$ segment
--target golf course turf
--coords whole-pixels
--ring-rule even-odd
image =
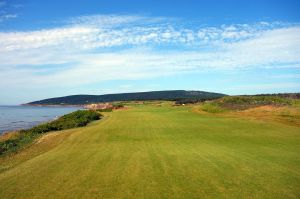
[[[165,104],[134,105],[125,110],[119,110],[104,114],[104,118],[85,127],[67,130],[47,135],[43,140],[39,140],[31,146],[18,154],[0,159],[0,198],[119,198],[273,198],[300,198],[300,127],[279,122],[235,117],[225,117],[195,112],[191,106],[173,106]]]

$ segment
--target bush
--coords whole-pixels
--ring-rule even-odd
[[[85,126],[90,122],[95,120],[99,120],[101,118],[101,114],[95,111],[89,110],[79,110],[72,113],[63,116],[59,118],[58,119],[47,123],[41,124],[30,129],[24,130],[20,130],[20,134],[17,138],[5,140],[0,142],[0,155],[10,151],[15,151],[22,146],[31,142],[38,136],[41,134],[48,132],[53,131],[63,130],[73,128]]]
[[[56,130],[61,130],[73,128],[78,127],[86,126],[89,122],[100,119],[100,114],[95,111],[89,110],[81,110],[65,115],[58,119],[50,123],[52,128],[53,128]]]
[[[122,103],[114,103],[113,106],[113,108],[117,109],[125,107],[124,106],[124,104]]]
[[[243,110],[254,107],[268,105],[282,106],[285,105],[292,105],[294,102],[294,100],[289,98],[285,98],[277,96],[270,96],[257,95],[253,96],[229,96],[223,97],[223,98],[216,101],[216,102],[220,107],[231,110]]]
[[[6,140],[0,143],[0,154],[10,149],[12,150],[16,147],[18,146],[18,139],[9,139],[11,140]]]
[[[175,105],[190,104],[194,104],[199,102],[203,102],[207,100],[210,100],[208,99],[179,99],[175,101]]]
[[[207,102],[209,103],[204,103],[201,107],[202,110],[206,112],[213,113],[217,113],[224,112],[224,111],[218,104],[211,102]]]
[[[223,104],[236,104],[255,105],[290,105],[292,104],[292,100],[287,98],[284,98],[276,96],[228,96],[223,98],[219,101]]]

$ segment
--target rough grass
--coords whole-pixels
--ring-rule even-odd
[[[217,100],[205,102],[193,107],[194,112],[209,113],[216,114],[216,116],[228,117],[235,117],[251,119],[257,119],[267,121],[279,122],[291,125],[300,126],[300,99],[293,99],[285,98],[274,96],[227,96]]]
[[[82,128],[72,130],[69,135],[64,137],[52,147],[48,147],[40,153],[32,153],[31,157],[14,164],[20,157],[16,156],[11,157],[10,161],[13,166],[0,172],[0,198],[271,198],[300,198],[300,140],[299,127],[271,121],[249,120],[244,117],[224,117],[213,114],[200,114],[191,111],[191,107],[172,107],[165,104],[161,106],[150,104],[134,106],[128,109],[108,113],[104,119]],[[0,159],[2,165],[6,164],[8,160]],[[42,141],[38,146],[44,146]]]
[[[292,105],[300,100],[285,98],[277,96],[226,96],[224,97],[214,101],[214,103],[223,108],[231,110],[243,110],[260,106],[270,105],[277,106],[283,106]]]
[[[211,113],[221,113],[225,111],[225,109],[224,109],[217,104],[218,103],[212,102],[206,102],[202,104],[201,109],[206,112]]]

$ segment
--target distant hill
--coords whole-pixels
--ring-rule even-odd
[[[108,102],[121,101],[132,101],[155,100],[173,100],[188,99],[201,100],[216,99],[225,96],[224,94],[208,92],[200,91],[196,91],[174,90],[168,91],[153,91],[147,92],[125,93],[117,94],[95,95],[74,95],[62,97],[52,98],[36,101],[28,103],[28,105],[78,105],[94,103]]]

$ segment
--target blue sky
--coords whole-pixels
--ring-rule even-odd
[[[54,0],[0,0],[0,104],[18,104],[40,99],[75,94],[98,94],[143,91],[184,89],[189,90],[200,90],[233,94],[246,94],[292,92],[300,92],[300,1],[279,0],[263,1],[212,0],[208,1],[194,0],[177,1],[165,0],[118,0],[92,0],[88,1]]]

